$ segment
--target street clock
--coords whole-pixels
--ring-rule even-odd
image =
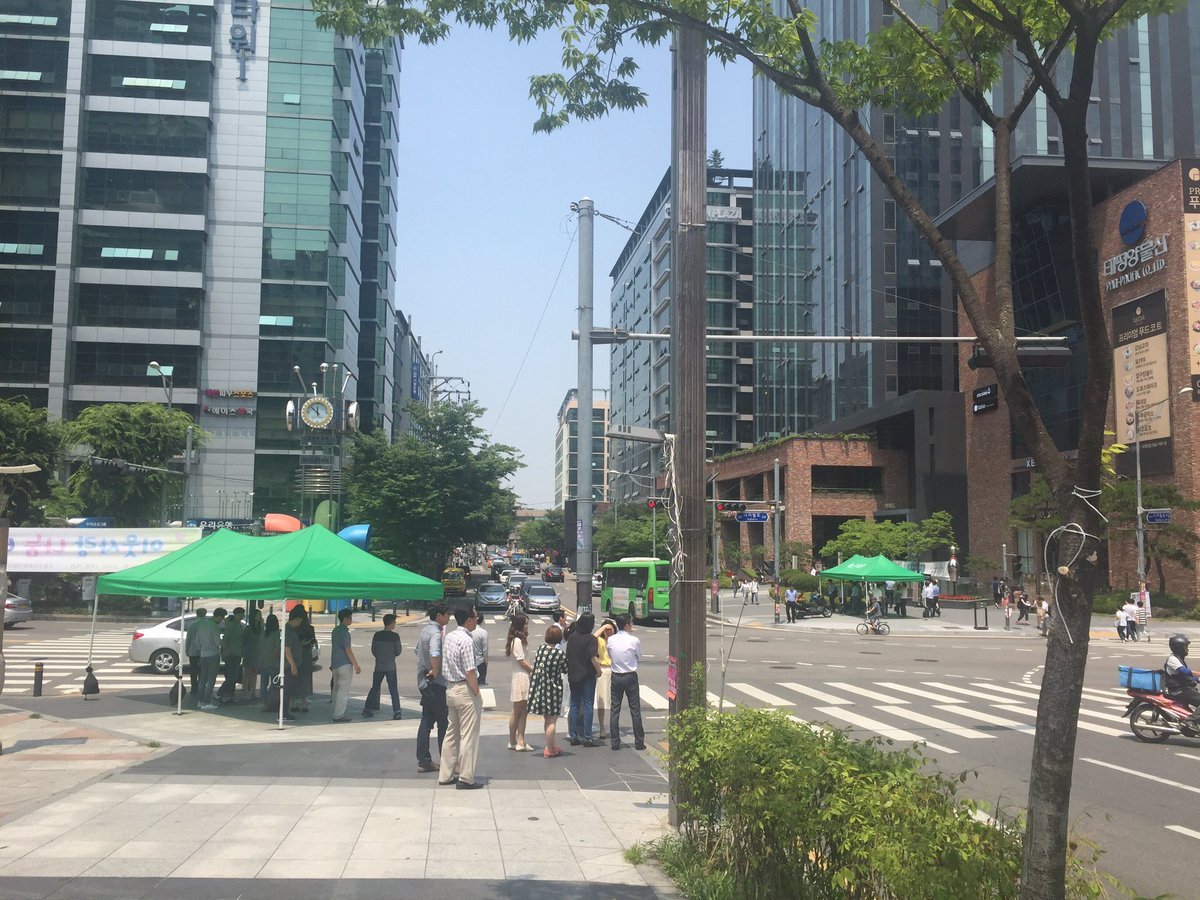
[[[333,421],[334,409],[332,402],[328,398],[321,396],[314,396],[306,400],[301,407],[301,420],[311,428],[318,429],[326,428]]]

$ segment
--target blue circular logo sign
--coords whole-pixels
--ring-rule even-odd
[[[1119,232],[1123,241],[1127,245],[1132,245],[1141,241],[1144,236],[1148,222],[1148,213],[1145,205],[1141,201],[1135,200],[1127,204],[1121,214],[1119,222]]]

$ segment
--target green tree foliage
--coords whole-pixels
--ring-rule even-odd
[[[373,528],[373,543],[380,557],[429,577],[437,577],[454,547],[467,543],[505,543],[515,524],[515,495],[501,483],[521,467],[515,448],[489,442],[486,432],[476,424],[483,410],[475,403],[438,403],[428,410],[415,404],[411,408],[416,430],[390,444],[379,434],[360,436],[353,447],[346,482],[349,513],[354,521],[369,522]]]
[[[1056,588],[1058,614],[1051,629],[1044,676],[1058,691],[1039,706],[1029,789],[1029,832],[1021,881],[1023,898],[1064,896],[1070,794],[1079,705],[1088,652],[1087,642],[1067,638],[1088,631],[1095,589],[1102,576],[1089,536],[1098,534],[1101,517],[1075,486],[1098,490],[1103,478],[1104,425],[1111,387],[1112,360],[1094,229],[1088,126],[1099,45],[1116,30],[1181,7],[1182,0],[878,0],[895,20],[861,44],[823,41],[816,36],[816,14],[797,0],[782,5],[753,0],[609,0],[387,0],[312,0],[321,24],[372,42],[400,34],[425,44],[440,41],[454,23],[505,29],[518,44],[546,31],[562,38],[561,71],[532,77],[529,91],[539,111],[534,130],[551,131],[574,119],[588,120],[645,105],[645,94],[634,82],[639,66],[627,48],[662,45],[676,26],[704,35],[710,53],[720,59],[742,58],[786,94],[822,112],[846,134],[943,267],[982,347],[991,359],[1016,432],[1052,488],[1064,516],[1078,528],[1061,535],[1062,554],[1079,560]],[[1060,125],[1079,327],[1089,375],[1083,390],[1078,444],[1071,459],[1056,445],[1025,378],[1017,351],[1012,279],[992,278],[984,295],[913,189],[895,173],[890,150],[870,131],[870,109],[893,108],[915,115],[936,112],[955,94],[969,105],[994,147],[994,268],[1004,274],[1012,268],[1012,136],[1036,95]],[[995,92],[1007,56],[1012,59],[1012,80]]]
[[[1057,501],[1050,486],[1044,477],[1037,475],[1032,479],[1030,490],[1025,494],[1012,500],[1010,504],[1010,522],[1014,527],[1032,529],[1042,534],[1050,532],[1061,524]]]
[[[838,537],[824,545],[821,551],[822,557],[832,557],[840,553],[845,560],[854,555],[871,556],[883,555],[893,560],[914,560],[924,554],[937,550],[946,549],[955,542],[950,515],[944,511],[938,511],[921,522],[897,522],[889,520],[874,520],[852,519],[841,524]]]
[[[42,520],[37,502],[50,496],[63,442],[62,427],[57,423],[48,422],[47,410],[33,407],[26,402],[17,400],[0,400],[0,466],[37,465],[42,471],[28,475],[0,475],[0,517],[8,515],[14,525],[32,524]]]
[[[106,459],[118,459],[136,465],[169,469],[167,463],[185,452],[187,429],[195,424],[186,412],[151,403],[133,404],[110,403],[85,408],[77,418],[63,425],[67,443],[88,446],[90,455]],[[159,521],[162,479],[168,479],[168,504],[179,502],[182,479],[175,475],[113,471],[92,467],[85,462],[76,467],[69,480],[69,487],[84,515],[113,516],[119,525],[139,525]],[[198,447],[203,443],[206,433],[195,427],[193,442]]]
[[[553,554],[561,552],[564,535],[564,511],[560,508],[550,511],[544,516],[526,522],[519,527],[518,532],[521,543],[527,551],[542,550]]]
[[[670,523],[665,509],[658,509],[656,516],[643,504],[630,503],[618,506],[615,517],[611,508],[596,518],[593,545],[603,563],[629,556],[649,557],[653,555],[655,518],[657,523],[657,550],[660,558],[669,558],[668,538]]]
[[[1153,566],[1157,578],[1159,594],[1167,594],[1166,563],[1170,562],[1187,569],[1192,569],[1200,539],[1191,528],[1174,523],[1166,525],[1146,525],[1144,544],[1147,567]],[[1109,519],[1106,532],[1110,545],[1122,545],[1127,550],[1136,550],[1136,484],[1129,481],[1119,481],[1107,487],[1101,499],[1101,508]],[[1169,508],[1176,511],[1192,511],[1200,509],[1200,502],[1187,500],[1174,484],[1157,484],[1143,483],[1143,509]],[[1136,581],[1136,572],[1127,573],[1126,586],[1133,587]]]

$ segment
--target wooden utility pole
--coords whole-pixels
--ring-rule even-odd
[[[706,40],[698,30],[682,27],[675,31],[672,89],[672,130],[671,359],[671,427],[674,443],[675,484],[682,571],[677,566],[671,589],[669,650],[675,690],[670,709],[672,716],[707,700],[703,682],[693,691],[693,669],[698,666],[702,673],[706,658],[705,603],[705,489],[704,470],[706,422],[705,378],[706,362],[706,192],[707,170],[706,133]],[[672,824],[680,824],[680,805],[688,800],[680,794],[675,766],[670,767],[670,813]]]

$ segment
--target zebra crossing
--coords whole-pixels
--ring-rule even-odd
[[[130,634],[128,630],[97,632],[93,641],[87,633],[16,644],[6,643],[4,654],[6,662],[4,695],[29,696],[33,693],[35,663],[43,662],[43,693],[68,693],[80,691],[86,672],[90,649],[93,668],[98,678],[103,674],[107,683],[110,672],[114,677],[127,679],[130,686],[146,687],[169,682],[161,676],[156,679],[143,673],[134,678],[127,673],[143,668],[128,661]]]
[[[826,723],[905,743],[921,743],[947,756],[960,753],[959,741],[966,745],[991,741],[1005,733],[1033,735],[1040,687],[1026,682],[965,681],[962,685],[916,677],[912,682],[876,681],[855,684],[843,681],[823,681],[802,684],[790,681],[759,685],[732,681],[724,684],[724,710],[743,705],[787,710],[792,720],[803,724]],[[1113,737],[1129,734],[1122,713],[1128,700],[1123,688],[1106,689],[1085,688],[1078,726],[1080,730]],[[642,708],[666,709],[666,698],[642,684]],[[715,707],[721,696],[709,691],[709,704]]]

